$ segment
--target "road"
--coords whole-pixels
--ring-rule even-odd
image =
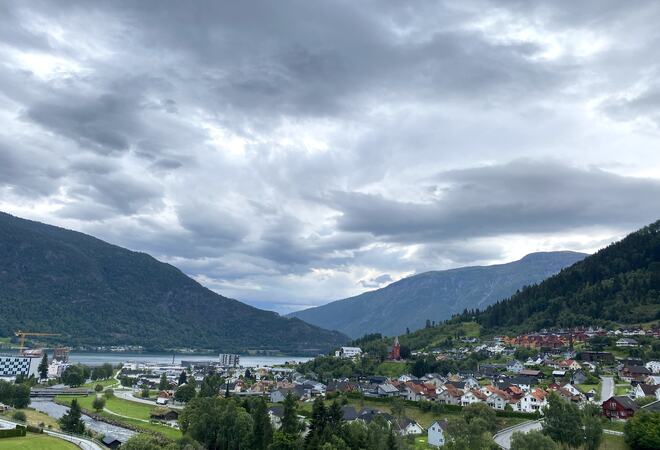
[[[131,390],[115,390],[114,395],[122,399],[139,403],[146,404],[152,406],[158,406],[154,400],[152,400],[136,397],[132,394],[135,392]],[[183,406],[170,403],[166,405],[168,408],[182,410]]]
[[[83,450],[108,450],[93,441],[76,436],[72,436],[65,434],[48,430],[44,430],[44,433],[49,435],[55,437],[68,441],[76,445]]]
[[[520,424],[503,430],[495,434],[493,438],[496,444],[497,444],[505,450],[509,450],[511,446],[511,438],[513,434],[517,432],[525,433],[542,429],[542,425],[540,421],[528,421]]]
[[[601,394],[600,401],[603,402],[614,396],[615,388],[613,377],[605,377],[601,377],[602,382],[601,387]]]
[[[14,422],[9,421],[2,419],[0,419],[0,429],[13,429],[15,428],[17,424]]]

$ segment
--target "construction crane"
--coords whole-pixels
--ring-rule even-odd
[[[14,333],[16,334],[14,335],[20,338],[19,345],[20,353],[22,354],[24,353],[25,343],[25,338],[28,336],[58,336],[61,334],[49,333],[42,333],[30,332],[18,331]]]

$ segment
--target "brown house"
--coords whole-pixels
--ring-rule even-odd
[[[603,415],[608,418],[613,419],[625,420],[633,416],[635,412],[639,409],[638,405],[629,397],[625,396],[613,396],[602,403]]]

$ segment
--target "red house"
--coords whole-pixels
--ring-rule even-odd
[[[625,396],[614,396],[602,403],[603,415],[608,418],[613,419],[625,420],[633,416],[635,412],[639,409],[638,405],[629,397]]]

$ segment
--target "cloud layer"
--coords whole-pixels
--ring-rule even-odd
[[[0,12],[0,205],[7,212],[87,232],[114,243],[150,253],[177,266],[211,288],[258,306],[285,312],[373,289],[418,271],[513,260],[531,251],[561,249],[591,251],[660,216],[660,90],[657,81],[660,70],[660,6],[655,2],[526,2],[476,0],[461,2],[194,2],[2,2]]]

